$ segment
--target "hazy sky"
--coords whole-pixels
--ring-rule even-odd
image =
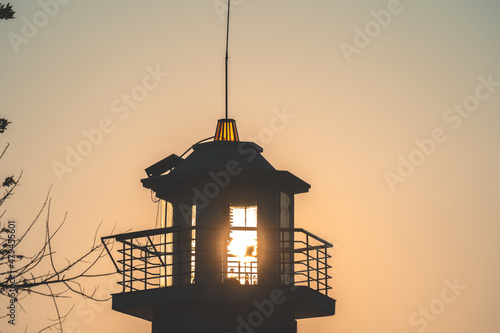
[[[312,185],[310,193],[297,196],[295,224],[335,243],[332,296],[338,300],[335,317],[299,321],[299,332],[384,333],[499,332],[500,230],[500,2],[496,0],[443,0],[361,1],[233,0],[230,55],[230,116],[236,119],[241,139],[257,141],[264,149],[264,155],[277,169],[288,170]],[[222,0],[186,1],[11,0],[18,19],[0,22],[0,67],[1,115],[13,122],[0,141],[11,145],[1,162],[2,177],[23,172],[22,184],[8,203],[5,219],[15,219],[21,232],[36,214],[52,184],[52,220],[58,223],[67,210],[69,218],[56,245],[60,257],[76,258],[90,244],[97,225],[103,220],[102,236],[116,226],[116,232],[153,228],[157,209],[138,180],[146,176],[143,169],[172,153],[182,154],[192,143],[213,135],[217,119],[224,116],[224,60],[225,26]],[[66,332],[149,332],[149,323],[111,311],[111,303],[95,304],[76,298],[64,303],[67,308],[76,305],[67,322]],[[54,314],[50,302],[26,298],[15,329],[0,321],[2,332],[38,331]],[[97,283],[103,293],[116,290],[109,277]],[[279,114],[286,119],[279,128],[273,127]]]

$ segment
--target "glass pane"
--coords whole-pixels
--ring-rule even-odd
[[[280,203],[281,201],[280,207],[281,205],[280,222],[280,228],[290,228],[290,197],[285,193],[281,192],[281,198]]]

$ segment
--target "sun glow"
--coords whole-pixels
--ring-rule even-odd
[[[228,254],[227,261],[227,278],[236,280],[241,284],[257,284],[257,230],[239,230],[231,229],[227,249]],[[231,228],[240,227],[257,227],[257,206],[243,207],[230,206],[230,221]]]
[[[242,231],[233,231],[230,243],[228,247],[228,251],[235,258],[242,263],[254,261],[256,259],[257,251],[257,247],[256,232],[252,231],[248,232]]]

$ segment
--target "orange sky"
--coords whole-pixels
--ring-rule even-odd
[[[497,1],[286,1],[242,0],[233,2],[230,55],[230,116],[236,119],[241,139],[255,141],[264,148],[264,155],[277,169],[288,170],[312,185],[310,193],[297,196],[295,224],[334,243],[333,295],[338,301],[335,317],[300,321],[299,332],[385,333],[500,332],[500,322],[497,317],[500,273],[499,261],[500,134],[500,46],[498,42],[500,5]],[[22,184],[7,205],[6,219],[15,219],[22,231],[37,212],[52,184],[52,220],[57,223],[67,210],[69,219],[57,244],[61,257],[75,258],[91,243],[95,227],[103,220],[103,235],[116,225],[116,232],[154,228],[156,207],[139,181],[145,168],[172,153],[181,154],[192,144],[214,134],[216,120],[224,115],[224,51],[225,23],[216,5],[224,1],[57,1],[25,2],[12,0],[18,19],[0,22],[1,115],[13,121],[1,141],[11,145],[2,162],[2,177],[24,170]],[[67,332],[149,332],[149,324],[111,311],[111,303],[95,304],[74,297],[64,304],[76,307],[67,320]],[[43,326],[53,314],[50,304],[27,298],[14,333]],[[281,127],[270,132],[278,114],[289,114]],[[103,294],[114,287],[109,278],[97,283]],[[67,157],[70,150],[80,151],[79,157]],[[12,331],[3,321],[0,327]]]

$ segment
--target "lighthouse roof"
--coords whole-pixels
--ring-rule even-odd
[[[290,185],[294,193],[301,193],[309,191],[310,185],[287,171],[276,170],[262,155],[263,149],[257,144],[250,142],[228,141],[214,141],[204,143],[194,144],[192,153],[184,159],[174,154],[162,160],[146,169],[149,178],[142,179],[143,186],[157,192],[169,187],[173,190],[173,184],[188,186],[192,185],[191,181],[197,182],[198,177],[210,177],[210,175],[217,174],[223,171],[232,176],[264,182],[282,181]]]
[[[185,159],[180,162],[170,173],[173,176],[207,170],[221,170],[236,169],[246,171],[273,171],[277,170],[260,154],[264,151],[259,145],[251,142],[240,142],[212,141],[214,142],[203,143],[193,146],[193,152]]]

